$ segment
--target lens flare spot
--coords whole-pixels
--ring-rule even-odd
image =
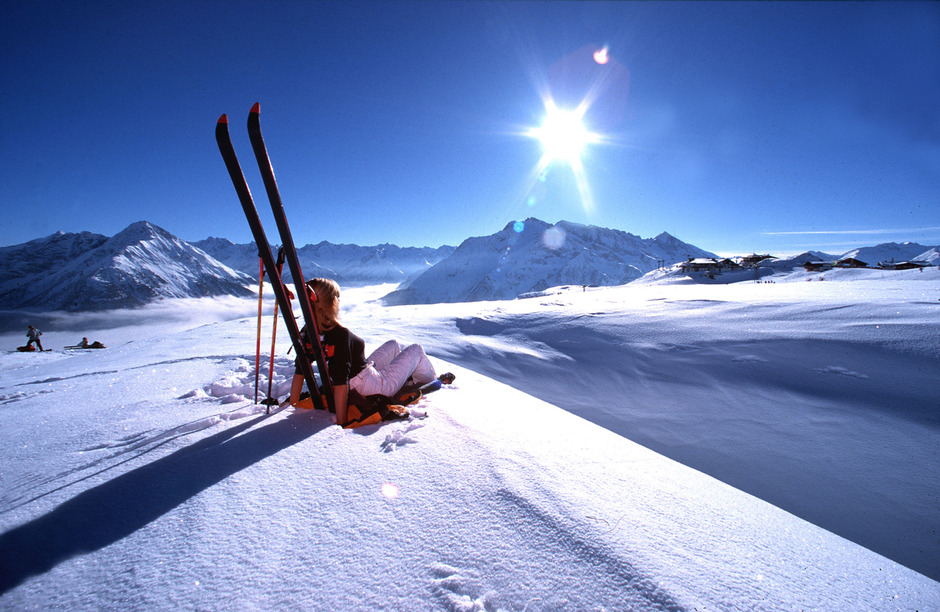
[[[383,494],[386,498],[390,499],[394,499],[398,497],[400,493],[400,490],[398,486],[392,483],[384,483],[381,488]]]
[[[524,231],[525,225],[526,224],[522,221],[516,221],[513,225],[513,229],[516,233],[520,233]]]
[[[566,234],[562,228],[554,226],[545,230],[542,236],[542,242],[545,247],[551,250],[556,250],[562,248],[566,239]]]
[[[607,46],[603,47],[604,48],[599,49],[594,52],[593,57],[595,62],[600,65],[604,65],[608,63],[609,59],[609,50]]]

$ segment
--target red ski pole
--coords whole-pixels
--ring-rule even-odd
[[[261,322],[263,302],[264,268],[263,260],[259,256],[260,270],[259,292],[258,313],[257,334],[256,345],[256,366],[254,404],[258,404],[259,377],[260,365],[261,337]]]

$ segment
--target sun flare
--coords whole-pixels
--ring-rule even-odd
[[[564,161],[574,166],[578,164],[582,153],[586,145],[597,141],[597,137],[586,128],[583,122],[583,116],[586,108],[579,107],[573,110],[558,108],[552,101],[546,105],[546,114],[540,127],[533,128],[529,131],[528,135],[539,140],[542,145],[544,152],[543,165],[556,160]]]
[[[524,132],[526,136],[538,140],[542,146],[543,155],[534,169],[532,184],[544,180],[545,174],[555,162],[560,162],[570,167],[579,193],[582,206],[586,212],[591,213],[594,207],[593,199],[582,159],[588,145],[602,143],[602,137],[592,132],[585,126],[583,118],[589,106],[589,101],[584,101],[575,109],[565,109],[559,107],[548,97],[545,101],[545,113],[541,126],[531,128]]]

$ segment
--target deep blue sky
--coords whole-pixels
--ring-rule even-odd
[[[225,112],[259,209],[268,207],[243,126],[252,103],[261,102],[262,125],[296,241],[437,246],[495,232],[511,221],[532,216],[612,227],[651,238],[664,230],[706,249],[728,254],[767,251],[777,254],[814,248],[835,252],[891,240],[940,244],[940,3],[541,2],[95,2],[8,2],[0,28],[4,123],[0,136],[0,245],[14,244],[62,230],[114,234],[136,220],[147,219],[189,241],[215,235],[246,243],[251,236],[213,139],[216,119]],[[542,120],[545,94],[572,106],[594,91],[584,122],[606,142],[589,147],[582,158],[594,208],[585,210],[570,168],[556,162],[540,180],[532,176],[541,155],[540,143],[522,134]],[[606,45],[611,61],[600,66],[591,55]]]

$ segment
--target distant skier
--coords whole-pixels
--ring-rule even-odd
[[[422,347],[417,343],[404,347],[394,340],[388,341],[377,349],[366,359],[364,351],[365,345],[364,341],[339,323],[339,308],[340,288],[334,280],[316,278],[306,284],[317,296],[314,306],[314,314],[322,334],[323,349],[333,387],[337,423],[343,426],[347,422],[349,390],[355,390],[364,396],[379,394],[389,396],[394,395],[410,380],[417,384],[424,384],[435,380],[436,374]],[[296,406],[304,383],[304,378],[298,367],[292,382],[289,402]]]
[[[39,351],[43,351],[43,347],[39,338],[42,334],[42,332],[31,325],[29,325],[26,335],[28,339],[26,346],[28,350],[31,345],[35,342],[37,346]]]
[[[89,343],[87,337],[83,337],[81,341],[76,346],[79,348],[87,348],[89,347]]]

